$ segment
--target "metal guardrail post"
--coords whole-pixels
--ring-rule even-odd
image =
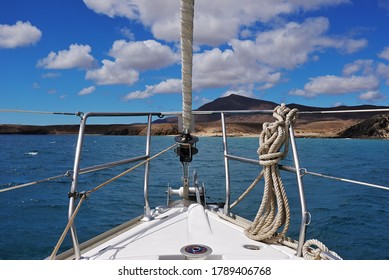
[[[80,168],[80,161],[83,144],[85,132],[86,121],[88,117],[88,113],[81,118],[81,119],[77,144],[75,155],[74,167],[73,168],[72,183],[70,191],[70,194],[76,194],[78,183],[78,179]],[[81,254],[77,235],[76,230],[74,223],[71,226],[70,230],[73,246],[74,251],[75,259],[81,259]],[[68,219],[70,220],[74,212],[75,207],[75,203],[76,195],[69,195],[69,200]]]
[[[223,138],[223,150],[224,158],[225,172],[226,190],[226,194],[224,210],[224,214],[228,216],[230,215],[230,183],[229,162],[228,153],[227,138],[227,134],[226,129],[225,118],[224,113],[221,113],[222,130]]]
[[[292,149],[295,168],[297,180],[299,193],[301,208],[301,215],[302,221],[301,221],[299,237],[297,251],[296,255],[300,257],[302,256],[302,247],[305,242],[307,225],[310,223],[310,214],[307,210],[304,191],[304,187],[302,178],[303,174],[301,172],[298,155],[297,150],[294,133],[293,127],[291,124],[289,129],[290,135],[290,140]]]
[[[144,216],[143,220],[148,221],[152,220],[152,217],[149,202],[149,197],[148,193],[149,187],[149,162],[148,160],[145,164],[144,185]],[[150,155],[151,131],[152,117],[152,116],[151,113],[148,117],[147,138],[146,136],[146,149],[145,154],[149,159]]]

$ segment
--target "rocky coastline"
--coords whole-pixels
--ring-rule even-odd
[[[349,107],[345,106],[334,108],[326,108],[310,107],[297,104],[288,104],[288,108],[297,108],[301,112],[329,111],[334,110],[355,110],[357,113],[337,114],[330,113],[322,114],[299,114],[295,127],[295,137],[316,138],[362,138],[389,139],[389,114],[376,115],[372,112],[362,113],[357,112],[366,109],[376,109],[389,108],[369,105]],[[217,99],[198,108],[199,111],[238,110],[273,110],[277,105],[276,103],[235,95]],[[231,114],[226,117],[227,127],[227,133],[231,136],[258,136],[262,128],[262,124],[273,120],[272,115],[237,115]],[[0,134],[77,134],[79,130],[79,125],[48,125],[44,126],[11,124],[0,124]],[[86,134],[105,135],[147,135],[147,124],[131,124],[87,125]],[[222,136],[220,117],[217,113],[212,115],[196,115],[195,120],[195,130],[192,134],[199,136]],[[177,118],[170,118],[155,121],[152,126],[152,135],[176,135],[180,133],[177,123]]]

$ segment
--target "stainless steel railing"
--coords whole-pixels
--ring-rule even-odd
[[[81,119],[77,143],[72,178],[72,182],[70,190],[70,194],[75,194],[77,191],[79,175],[85,173],[112,167],[128,163],[135,162],[147,159],[150,157],[151,127],[153,116],[161,116],[161,113],[103,113],[105,112],[97,113],[91,112],[83,115]],[[147,129],[145,153],[144,155],[127,159],[81,169],[80,168],[80,163],[87,121],[91,117],[134,117],[136,116],[147,116],[148,120],[147,125]],[[151,218],[151,213],[148,195],[149,162],[145,162],[144,187],[144,216],[147,220]],[[81,258],[81,253],[75,226],[73,222],[70,229],[74,252],[76,260]],[[74,212],[76,195],[69,195],[68,219],[70,220]]]

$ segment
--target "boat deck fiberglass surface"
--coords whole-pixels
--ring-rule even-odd
[[[140,219],[136,219],[95,239],[92,244],[85,244],[85,249],[81,251],[82,258],[95,260],[102,259],[126,259],[147,260],[200,259],[223,260],[265,259],[269,260],[280,259],[302,259],[294,255],[296,250],[283,246],[274,244],[272,245],[254,241],[245,236],[242,227],[233,224],[220,218],[215,209],[215,205],[211,205],[206,210],[201,204],[184,201],[177,201],[169,207],[159,207],[153,214],[151,222]],[[71,257],[73,256],[64,254],[57,257],[61,258]],[[242,223],[249,225],[248,221],[242,220]]]

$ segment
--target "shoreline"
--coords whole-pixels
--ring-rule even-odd
[[[309,125],[299,124],[294,128],[296,138],[321,138],[325,139],[340,138],[373,139],[389,139],[386,135],[366,135],[359,133],[343,135],[345,130],[349,127],[343,126],[332,127],[322,123],[315,128],[311,122]],[[20,125],[0,124],[0,135],[77,135],[79,132],[79,125],[52,125],[46,126]],[[145,136],[147,132],[146,124],[112,125],[93,125],[87,126],[85,133],[87,135],[136,136]],[[227,133],[228,137],[259,137],[261,129],[254,129],[257,131],[253,133],[253,127],[250,127],[234,124],[227,128]],[[153,124],[151,132],[153,136],[178,136],[180,133],[176,124],[166,123],[164,124]],[[191,134],[197,137],[222,137],[222,132],[220,128],[213,125],[202,124]]]

